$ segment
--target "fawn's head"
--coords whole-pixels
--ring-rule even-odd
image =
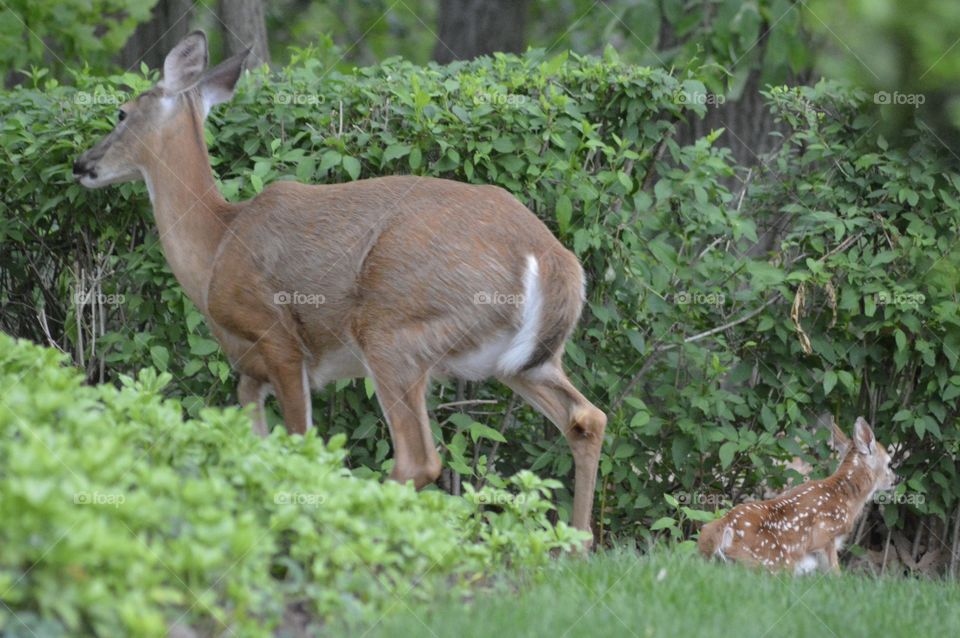
[[[875,491],[884,491],[892,489],[896,483],[897,478],[890,466],[891,458],[885,447],[876,440],[873,430],[863,417],[858,417],[855,423],[852,442],[834,423],[832,427],[833,443],[844,459],[844,463],[850,462],[861,465],[867,469],[872,480],[872,486]]]
[[[73,173],[83,186],[94,188],[143,178],[144,166],[160,160],[158,153],[175,131],[195,129],[202,143],[202,122],[212,106],[231,99],[247,56],[246,52],[233,57],[206,71],[208,56],[206,35],[201,31],[194,31],[182,39],[165,58],[162,80],[152,88],[120,106],[115,128],[74,162]]]

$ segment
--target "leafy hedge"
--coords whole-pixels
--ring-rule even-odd
[[[585,535],[564,525],[554,527],[546,520],[552,483],[523,472],[511,479],[511,491],[488,487],[459,499],[435,490],[416,493],[412,486],[354,478],[343,467],[345,437],[338,435],[325,444],[314,435],[290,437],[280,428],[265,440],[251,434],[248,420],[236,409],[203,409],[199,418],[184,420],[180,403],[163,399],[160,392],[170,377],[146,369],[136,381],[124,377],[122,387],[85,385],[76,370],[64,367],[62,354],[0,334],[0,495],[0,601],[0,633],[35,635],[164,636],[174,623],[196,626],[205,636],[227,630],[233,635],[263,635],[264,627],[276,626],[287,608],[294,607],[318,620],[333,613],[368,624],[392,607],[432,596],[438,591],[465,588],[506,565],[520,569],[544,564],[553,549],[572,549]]]
[[[915,516],[949,517],[957,507],[960,385],[957,301],[960,180],[933,139],[908,134],[909,148],[889,148],[871,127],[876,118],[862,93],[833,84],[770,91],[767,99],[789,126],[780,150],[754,168],[739,167],[715,143],[722,131],[684,147],[671,139],[678,121],[701,114],[708,98],[696,76],[677,78],[662,70],[629,66],[607,58],[545,58],[537,52],[424,69],[396,59],[346,74],[330,73],[307,53],[275,76],[253,75],[232,102],[212,113],[207,136],[222,188],[227,198],[249,197],[276,179],[334,182],[392,173],[426,174],[504,185],[535,211],[584,262],[589,278],[589,308],[566,354],[572,377],[592,401],[612,413],[597,492],[600,532],[645,537],[653,520],[689,516],[680,506],[704,508],[787,480],[783,461],[798,455],[824,472],[825,437],[812,423],[825,410],[847,425],[860,413],[875,423],[880,440],[897,444],[902,506],[884,508],[887,524],[904,526]],[[13,91],[0,97],[5,168],[0,173],[6,208],[0,220],[4,247],[0,293],[9,309],[3,328],[38,340],[51,338],[71,351],[91,379],[110,378],[152,364],[176,376],[169,393],[181,396],[190,411],[233,400],[228,366],[162,263],[142,184],[89,192],[72,183],[70,161],[109,127],[121,82],[142,89],[151,82],[134,75],[103,79],[80,76],[76,88],[53,85]],[[521,468],[572,481],[572,462],[562,438],[495,384],[463,384],[434,391],[430,410],[446,466],[456,473],[444,481],[455,492],[458,479],[497,484]],[[387,429],[362,382],[339,382],[316,398],[322,435],[346,434],[350,465],[359,473],[382,474],[390,465]],[[102,305],[77,305],[72,298],[79,281],[101,293]],[[440,404],[452,398],[493,400],[456,413]],[[35,319],[42,306],[46,329]]]

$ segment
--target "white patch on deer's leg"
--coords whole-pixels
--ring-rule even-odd
[[[312,416],[312,399],[309,373],[306,361],[302,362],[302,384],[305,403],[305,409],[306,431],[313,427]]]
[[[537,258],[533,255],[528,255],[526,269],[523,276],[523,305],[520,328],[512,339],[508,348],[500,357],[499,364],[501,374],[508,375],[517,373],[529,362],[536,349],[540,330],[543,301],[543,296],[539,279],[539,268]]]

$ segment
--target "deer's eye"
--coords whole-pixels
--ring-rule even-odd
[[[126,117],[126,113],[121,108],[118,112],[117,117],[119,122],[122,122]]]

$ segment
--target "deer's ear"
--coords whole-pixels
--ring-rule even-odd
[[[865,455],[873,455],[876,449],[876,441],[871,427],[863,417],[858,417],[854,427],[854,442],[859,452]]]
[[[832,417],[830,417],[830,430],[831,432],[830,445],[839,455],[841,457],[845,456],[850,446],[850,440],[840,428]]]
[[[198,30],[187,35],[170,51],[165,59],[161,84],[163,91],[169,95],[175,95],[190,87],[198,81],[207,65],[208,55],[207,39],[203,31]]]
[[[236,85],[243,70],[245,62],[250,52],[249,50],[227,59],[206,73],[199,82],[199,87],[203,104],[204,117],[208,114],[211,107],[217,104],[227,101],[232,98]]]

